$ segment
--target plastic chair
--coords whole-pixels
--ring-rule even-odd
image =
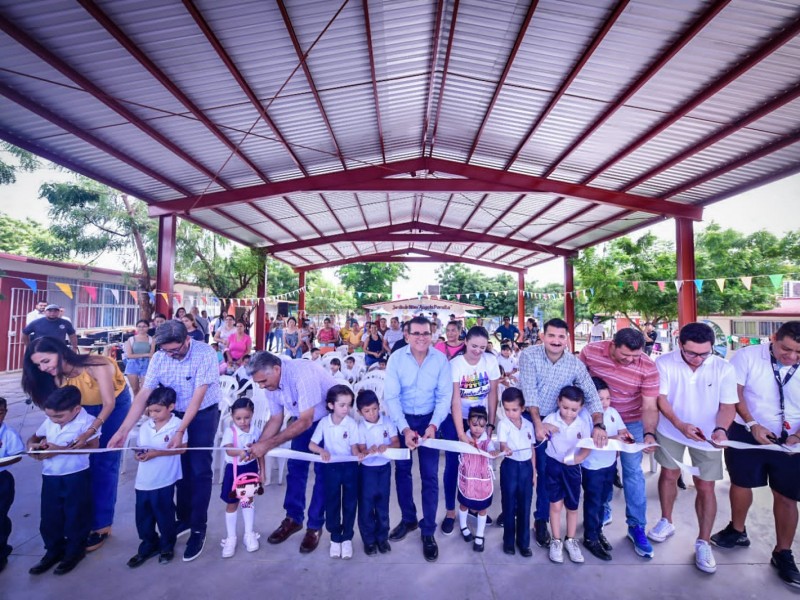
[[[383,400],[384,381],[380,378],[365,378],[355,384],[354,391],[357,393],[363,389],[373,390],[380,400]]]
[[[374,370],[368,370],[361,380],[362,381],[369,379],[377,379],[384,380],[385,378],[386,370],[376,369]]]
[[[131,452],[129,449],[136,446],[138,442],[139,431],[143,423],[146,421],[147,417],[143,415],[127,435],[124,445],[124,449],[122,455],[122,460],[120,470],[120,474],[124,474],[127,469],[128,460],[130,459]]]
[[[288,459],[268,456],[265,457],[265,485],[270,485],[272,482],[272,474],[273,468],[277,469],[277,484],[282,485],[285,480],[285,475]],[[288,413],[284,413],[284,421],[280,431],[285,429],[290,417]],[[291,441],[289,440],[278,446],[282,448],[290,449],[291,445]]]

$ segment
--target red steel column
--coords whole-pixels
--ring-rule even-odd
[[[177,226],[177,218],[174,214],[159,217],[159,225],[158,248],[157,252],[156,311],[164,314],[168,319],[172,317],[172,305],[174,281],[176,236]],[[167,293],[167,301],[162,297],[161,293]]]
[[[299,274],[299,289],[300,287],[298,302],[298,312],[300,319],[305,318],[306,300],[306,295],[305,288],[306,282],[305,271],[301,271]]]
[[[520,271],[518,274],[518,326],[520,331],[524,331],[525,323],[525,308],[524,285],[524,272]]]
[[[255,319],[255,342],[257,350],[262,350],[266,348],[266,301],[268,276],[266,254],[262,252],[259,257],[258,264],[257,295],[257,305]]]
[[[697,320],[696,287],[694,281],[696,277],[693,226],[693,221],[685,218],[676,218],[676,245],[677,279],[683,282],[678,293],[678,322],[680,327]]]
[[[564,304],[565,320],[568,326],[569,339],[571,351],[574,352],[575,348],[575,339],[574,332],[575,328],[574,291],[574,272],[572,263],[570,257],[564,257],[564,271],[565,287]]]

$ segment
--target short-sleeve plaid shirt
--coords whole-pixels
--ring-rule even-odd
[[[189,339],[189,350],[184,358],[178,361],[160,350],[156,352],[150,362],[145,379],[144,387],[152,390],[160,385],[174,389],[177,395],[175,410],[179,412],[185,412],[196,388],[202,385],[209,385],[198,410],[218,405],[221,399],[221,393],[219,385],[219,372],[216,352],[207,344]]]

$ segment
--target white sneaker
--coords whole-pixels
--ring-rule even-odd
[[[675,526],[665,518],[661,518],[656,524],[656,525],[647,532],[647,537],[653,541],[658,542],[663,542],[674,534],[676,530]]]
[[[352,541],[348,540],[341,543],[341,559],[351,559],[353,555],[353,550]]]
[[[716,569],[716,564],[710,544],[706,541],[702,540],[697,540],[695,544],[695,563],[698,569],[704,572],[711,574],[715,573]]]
[[[559,563],[563,563],[563,544],[562,540],[553,538],[551,541],[549,547],[549,558],[552,562]]]
[[[566,538],[564,542],[564,546],[566,549],[568,554],[571,561],[575,563],[584,563],[584,558],[579,547],[576,538]]]
[[[245,533],[243,542],[245,547],[248,552],[254,552],[259,550],[260,546],[259,542],[260,534],[255,532],[248,532],[250,533]]]
[[[237,541],[237,537],[228,537],[222,540],[221,544],[222,548],[222,558],[228,558],[233,557],[235,553]]]
[[[331,542],[330,547],[330,558],[340,558],[342,553],[342,544],[335,542]]]

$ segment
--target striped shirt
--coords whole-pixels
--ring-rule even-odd
[[[160,385],[174,389],[177,395],[175,410],[182,413],[186,411],[196,388],[203,385],[208,386],[200,405],[199,410],[218,405],[221,399],[221,393],[219,385],[219,370],[216,351],[207,344],[188,339],[189,349],[185,357],[180,360],[175,359],[160,350],[154,354],[150,362],[145,379],[144,387],[152,390]]]
[[[565,351],[559,359],[554,363],[547,357],[544,345],[537,345],[524,349],[519,356],[519,381],[527,407],[537,407],[542,418],[556,410],[560,391],[563,387],[572,385],[580,387],[586,397],[586,407],[590,413],[602,413],[603,409],[598,394],[585,366],[572,354]]]
[[[608,340],[586,345],[581,352],[580,357],[592,376],[602,378],[607,384],[612,397],[611,406],[617,410],[625,423],[641,421],[642,415],[642,397],[656,398],[659,394],[659,376],[656,364],[643,352],[629,365],[622,365],[614,361],[610,354],[612,341]]]

